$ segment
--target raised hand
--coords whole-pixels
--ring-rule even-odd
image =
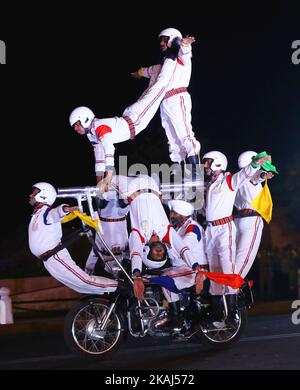
[[[187,36],[182,39],[182,44],[183,46],[187,46],[195,42],[197,40],[192,36]]]
[[[270,160],[271,159],[271,155],[267,155],[267,156],[257,159],[254,159],[253,162],[258,165],[260,165]]]

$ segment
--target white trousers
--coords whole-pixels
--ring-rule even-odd
[[[166,59],[162,67],[158,77],[155,83],[143,93],[141,97],[133,104],[126,108],[124,112],[123,111],[123,116],[129,116],[135,128],[136,135],[145,129],[157,111],[164,96],[168,89],[167,90],[168,85],[171,81],[174,74],[175,70],[179,63],[170,59]]]
[[[222,272],[226,274],[230,274],[235,273],[236,243],[236,228],[234,223],[230,222],[219,226],[213,226],[209,224],[205,231],[206,252],[209,265],[210,272]],[[233,294],[237,292],[235,289],[210,281],[210,292],[212,295]]]
[[[180,93],[163,100],[160,107],[160,113],[162,125],[164,127],[168,141],[169,147],[170,158],[172,162],[180,163],[182,161],[187,157],[199,154],[200,150],[200,143],[196,140],[191,123],[191,109],[192,107],[190,94],[187,92]]]
[[[118,283],[116,280],[98,276],[90,276],[77,265],[71,257],[67,249],[63,249],[44,262],[44,265],[48,272],[57,280],[68,287],[80,293],[87,294],[98,294],[100,295],[106,292],[112,292],[116,290]]]
[[[162,275],[167,276],[172,276],[173,279],[176,286],[179,290],[184,288],[188,288],[194,285],[195,283],[196,272],[193,271],[190,267],[186,266],[182,265],[184,266],[172,267],[167,268],[163,271]],[[179,300],[179,295],[165,288],[162,288],[165,297],[168,302],[175,302]]]
[[[236,238],[236,271],[241,277],[245,278],[249,271],[252,266],[257,254],[260,244],[262,235],[263,227],[263,219],[259,216],[253,216],[249,217],[237,218],[234,221],[237,229]]]
[[[108,222],[101,221],[101,225],[103,233],[103,237],[108,246],[111,250],[115,248],[119,247],[122,253],[128,246],[128,238],[127,221]],[[94,253],[94,249],[91,249],[90,253],[87,259],[85,267],[86,272],[91,273],[94,269],[98,259],[98,255]],[[116,261],[110,261],[112,257],[102,256],[109,262],[105,266],[105,270],[110,273],[112,272],[112,267],[117,267]],[[105,248],[97,234],[96,234],[95,238],[95,242],[97,246],[100,250],[106,251],[106,248]],[[117,256],[119,262],[122,258],[122,256]]]

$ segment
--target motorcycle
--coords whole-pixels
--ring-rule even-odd
[[[128,333],[135,338],[152,337],[166,337],[174,341],[190,341],[203,343],[215,348],[225,348],[238,340],[243,332],[247,322],[247,309],[253,301],[251,290],[249,283],[240,289],[238,297],[238,307],[233,322],[227,323],[228,310],[225,297],[222,296],[223,307],[220,321],[211,321],[212,305],[202,295],[195,295],[193,291],[182,291],[181,314],[184,319],[183,329],[178,333],[174,334],[171,327],[161,329],[160,325],[168,316],[164,298],[160,286],[150,283],[145,286],[145,297],[143,301],[139,301],[131,296],[127,289],[101,297],[97,296],[87,296],[75,304],[67,314],[64,329],[64,336],[67,345],[73,352],[92,357],[99,357],[116,350]]]
[[[159,270],[146,269],[144,300],[137,300],[133,295],[132,286],[133,282],[125,265],[126,261],[119,262],[99,233],[99,237],[110,254],[119,267],[118,277],[119,285],[115,292],[96,296],[85,296],[70,309],[66,316],[64,328],[64,335],[66,344],[72,352],[88,357],[98,358],[116,350],[129,333],[134,338],[154,337],[166,337],[173,341],[204,343],[213,348],[224,348],[236,342],[242,334],[247,324],[247,311],[253,302],[251,284],[247,282],[239,289],[234,317],[229,321],[227,301],[224,294],[220,298],[220,303],[218,307],[218,317],[215,313],[216,308],[207,289],[197,296],[194,290],[194,286],[180,291],[180,315],[183,321],[183,328],[178,332],[174,332],[173,328],[168,325],[168,308],[160,285],[151,282],[151,278],[157,276]],[[97,195],[98,191],[97,187],[79,187],[71,189],[58,189],[58,197],[72,197],[78,200],[79,209],[83,210],[82,202],[87,200],[90,216],[95,217],[92,205],[92,197]],[[95,242],[83,222],[85,232],[94,247]]]

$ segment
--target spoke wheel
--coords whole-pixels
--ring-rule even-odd
[[[103,330],[101,327],[109,309],[109,302],[103,299],[98,299],[96,300],[89,300],[81,301],[73,307],[67,315],[65,323],[65,329],[64,331],[66,343],[71,350],[77,353],[92,357],[100,356],[109,352],[117,347],[121,341],[121,322],[119,317],[116,312],[112,312]]]
[[[214,348],[223,348],[233,344],[238,341],[243,332],[247,322],[247,312],[245,308],[238,310],[238,314],[236,320],[228,325],[226,322],[215,322],[210,324],[200,325],[201,332],[197,335],[203,343],[208,345]]]

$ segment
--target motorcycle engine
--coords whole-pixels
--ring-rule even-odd
[[[147,324],[148,334],[151,336],[166,336],[170,334],[160,330],[159,325],[161,321],[164,322],[167,317],[167,313],[166,306],[164,306],[164,297],[161,291],[161,289],[156,286],[150,286],[145,288],[145,300],[149,303],[149,307],[147,308],[143,305],[146,310],[144,313],[144,320],[147,319]]]

